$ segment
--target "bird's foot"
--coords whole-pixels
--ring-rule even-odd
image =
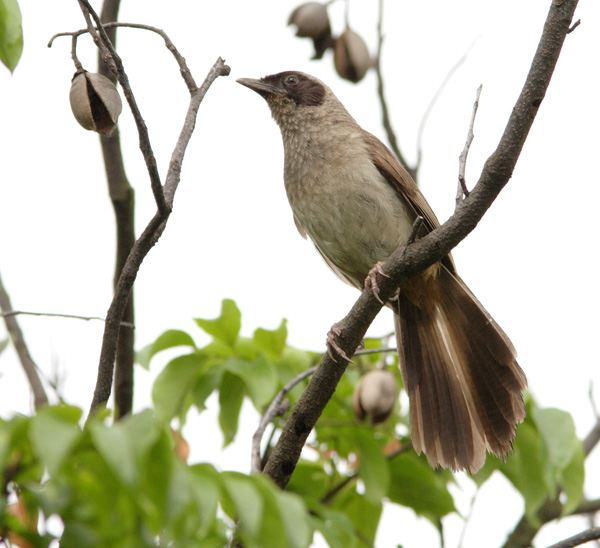
[[[383,271],[382,266],[384,263],[383,261],[379,261],[372,267],[367,276],[364,283],[365,287],[371,289],[375,297],[381,304],[385,304],[381,299],[379,295],[380,291],[377,282],[376,278],[378,274],[388,278],[390,277]]]
[[[336,364],[339,361],[335,357],[340,357],[350,363],[354,363],[347,355],[345,351],[338,345],[336,341],[336,337],[341,335],[341,330],[340,323],[336,322],[331,328],[327,335],[326,343],[327,353]]]

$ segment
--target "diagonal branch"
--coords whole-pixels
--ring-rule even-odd
[[[122,88],[123,92],[132,112],[138,131],[140,146],[147,168],[150,177],[152,190],[159,210],[164,214],[170,206],[166,202],[155,158],[150,141],[148,130],[137,104],[121,59],[117,53],[101,22],[100,18],[87,0],[78,0],[90,33],[100,52],[102,59],[117,79]]]
[[[114,210],[116,229],[116,254],[113,283],[115,289],[126,260],[135,242],[135,192],[128,179],[125,169],[118,126],[110,136],[100,135],[100,139],[110,199]],[[130,413],[133,407],[135,346],[135,331],[124,327],[122,322],[118,337],[114,378],[115,394],[114,398],[116,419],[121,418]],[[116,48],[117,27],[106,28],[106,24],[117,20],[121,0],[104,0],[100,17],[105,25],[107,36]],[[134,302],[134,293],[132,289],[124,311],[123,320],[133,325],[135,321]],[[98,52],[98,72],[115,82],[116,77],[102,59],[102,54]]]
[[[100,406],[106,404],[111,394],[112,377],[119,327],[128,298],[136,278],[140,266],[145,257],[160,237],[164,230],[171,211],[171,206],[180,178],[180,171],[185,152],[193,131],[200,104],[209,88],[218,77],[229,75],[230,68],[219,57],[210,70],[203,84],[192,94],[183,127],[173,152],[165,184],[165,196],[169,206],[166,210],[158,210],[134,245],[125,263],[115,290],[114,296],[107,314],[94,397],[91,406],[90,415]]]
[[[10,314],[13,311],[10,299],[0,277],[0,309],[8,332],[13,342],[16,351],[31,388],[34,398],[34,407],[38,409],[48,404],[48,399],[38,374],[37,367],[30,354],[18,322],[14,314]]]
[[[554,544],[547,548],[573,548],[591,541],[594,540],[600,539],[600,527],[596,527],[583,532],[568,538],[564,540]]]
[[[415,243],[397,250],[384,264],[383,269],[390,276],[378,275],[377,280],[380,290],[380,297],[385,303],[408,277],[421,271],[445,256],[472,231],[509,180],[549,84],[578,0],[554,0],[527,78],[496,151],[488,159],[478,182],[472,192],[457,208],[453,216],[443,225]],[[285,428],[264,469],[264,473],[275,481],[281,488],[285,488],[294,470],[307,437],[333,394],[347,364],[341,360],[337,363],[326,355],[290,415]],[[341,331],[338,341],[341,348],[351,357],[382,305],[369,290],[363,292],[350,312],[339,324]]]

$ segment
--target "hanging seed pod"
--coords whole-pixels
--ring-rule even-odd
[[[70,93],[70,102],[72,111],[79,124],[87,130],[92,130],[107,136],[115,129],[117,121],[122,109],[122,103],[118,92],[114,84],[107,78],[101,74],[84,71],[76,73],[72,81]]]
[[[372,61],[366,44],[362,38],[355,32],[348,28],[344,33],[335,40],[334,47],[334,62],[337,73],[343,78],[355,83],[359,82],[365,75],[368,70],[372,65]]]
[[[333,41],[327,9],[325,5],[317,2],[307,2],[295,8],[288,18],[288,25],[296,25],[296,36],[301,37],[311,38],[314,44],[315,52],[313,59],[321,59],[326,49],[333,46]]]
[[[355,413],[360,420],[364,420],[367,416],[373,424],[385,421],[389,416],[393,409],[398,396],[398,386],[395,378],[390,372],[379,370],[372,370],[361,377],[355,388],[353,396],[353,402]]]

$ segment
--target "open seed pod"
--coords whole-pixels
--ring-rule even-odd
[[[368,70],[372,65],[372,61],[366,44],[362,38],[355,32],[348,28],[335,40],[334,47],[334,65],[339,76],[355,83],[359,82],[365,75]]]
[[[398,387],[396,379],[391,373],[381,370],[371,370],[361,377],[355,388],[353,398],[354,409],[357,416],[361,421],[368,417],[373,424],[385,421],[392,412],[398,396]]]
[[[104,135],[110,135],[116,126],[118,118],[122,110],[122,102],[115,85],[107,78],[100,74],[81,71],[75,74],[73,78],[70,93],[70,103],[73,114],[80,125],[86,129],[95,131]]]
[[[290,15],[288,21],[288,25],[295,25],[297,29],[296,36],[310,38],[313,40],[315,51],[314,59],[321,59],[327,48],[333,46],[330,23],[326,6],[318,2],[307,2],[296,7]]]

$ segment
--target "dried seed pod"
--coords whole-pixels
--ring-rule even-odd
[[[290,15],[288,21],[288,25],[295,25],[297,29],[295,36],[311,38],[314,44],[315,52],[313,59],[321,59],[327,48],[333,46],[330,23],[326,6],[317,2],[307,2],[296,7]]]
[[[122,109],[122,103],[118,92],[114,84],[106,77],[100,74],[83,71],[75,74],[73,78],[70,93],[70,102],[72,111],[79,124],[87,130],[92,130],[107,136],[115,129],[117,121]]]
[[[398,394],[398,386],[395,378],[391,373],[381,370],[372,370],[361,377],[355,388],[353,398],[354,409],[357,416],[360,420],[364,420],[368,416],[372,424],[385,421],[391,413],[394,407]]]
[[[366,44],[362,38],[355,32],[348,28],[344,33],[335,40],[334,47],[334,62],[336,70],[340,77],[356,83],[362,80],[368,70],[372,65],[372,61]]]

